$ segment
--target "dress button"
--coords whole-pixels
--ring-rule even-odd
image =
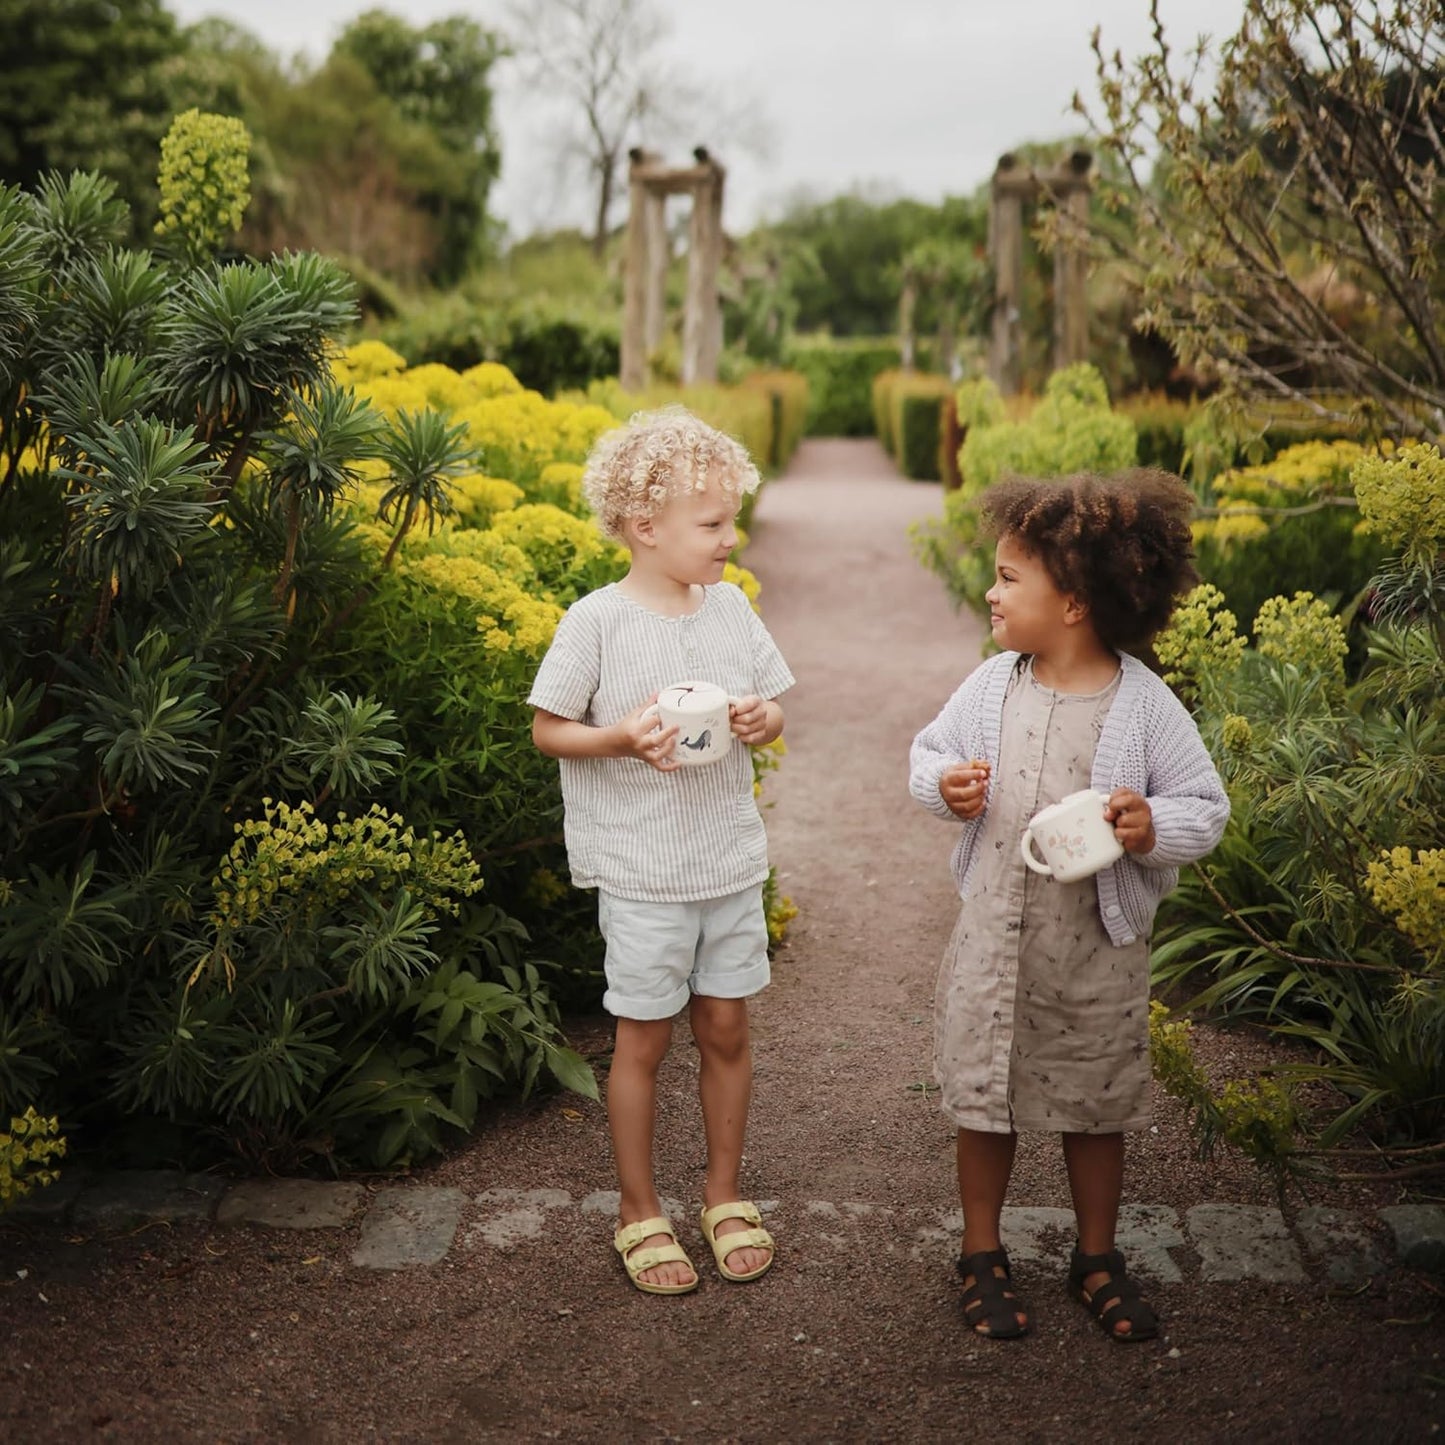
[[[1118,905],[1108,905],[1105,909],[1105,917],[1114,918],[1120,916],[1121,910]]]

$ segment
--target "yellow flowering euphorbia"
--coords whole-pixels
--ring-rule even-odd
[[[477,364],[460,374],[470,386],[472,399],[477,400],[523,391],[521,384],[510,370],[500,363],[488,361]]]
[[[1445,849],[1421,849],[1412,854],[1410,848],[1399,846],[1383,852],[1378,860],[1368,864],[1364,883],[1366,892],[1379,910],[1392,919],[1396,927],[1419,948],[1431,967],[1437,969],[1445,964]]]
[[[332,364],[333,375],[341,385],[354,385],[371,381],[381,377],[396,375],[406,369],[405,358],[381,341],[372,339],[358,342],[346,348]]]
[[[469,474],[457,478],[452,482],[451,495],[458,523],[475,528],[486,528],[498,513],[512,510],[525,500],[526,493],[514,483],[504,479],[480,474]]]
[[[493,651],[517,651],[538,659],[550,643],[563,610],[555,603],[529,593],[511,577],[473,557],[435,553],[402,563],[405,578],[462,601],[475,610],[476,625],[484,646]]]
[[[1344,625],[1327,604],[1309,592],[1299,591],[1290,599],[1275,597],[1266,600],[1259,609],[1254,624],[1257,651],[1262,655],[1293,664],[1303,671],[1323,674],[1336,686],[1343,687],[1345,679],[1344,663],[1349,650]]]

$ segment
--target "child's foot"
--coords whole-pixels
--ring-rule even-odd
[[[702,1233],[712,1247],[720,1272],[728,1279],[739,1282],[757,1278],[771,1266],[775,1249],[771,1234],[761,1226],[761,1216],[755,1205],[747,1201],[735,1201],[704,1209],[701,1218]],[[730,1249],[726,1242],[733,1236],[737,1237],[737,1244]]]
[[[1106,1333],[1117,1342],[1154,1339],[1159,1333],[1159,1322],[1155,1313],[1143,1299],[1137,1283],[1127,1273],[1124,1258],[1117,1249],[1094,1255],[1083,1254],[1076,1245],[1071,1256],[1068,1284],[1070,1293],[1089,1309]]]
[[[635,1286],[646,1293],[681,1294],[696,1288],[699,1278],[688,1257],[677,1241],[671,1225],[664,1217],[659,1216],[619,1226],[614,1236],[614,1243]]]
[[[956,1265],[964,1284],[963,1305],[966,1321],[977,1333],[987,1338],[1004,1339],[1018,1338],[1028,1332],[1028,1315],[1019,1306],[1016,1297],[1009,1287],[1010,1267],[1006,1251],[1000,1249],[976,1252],[959,1258]]]

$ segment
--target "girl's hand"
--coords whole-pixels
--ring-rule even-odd
[[[1120,788],[1111,793],[1104,815],[1106,820],[1113,823],[1116,838],[1128,853],[1142,854],[1152,851],[1156,842],[1151,809],[1146,799],[1134,790]]]
[[[769,711],[767,701],[756,695],[748,695],[738,699],[729,706],[731,732],[741,741],[750,745],[760,745],[771,740],[769,733]]]
[[[991,769],[987,761],[975,759],[963,764],[956,764],[946,769],[939,779],[939,794],[950,810],[961,819],[970,820],[979,816],[986,806],[987,790]]]
[[[654,694],[648,700],[614,725],[616,730],[622,755],[638,758],[658,770],[665,772],[676,770],[682,766],[674,757],[675,742],[679,731],[676,726],[662,727],[655,713],[648,715],[658,695]]]

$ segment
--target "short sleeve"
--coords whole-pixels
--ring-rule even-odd
[[[747,605],[746,609],[752,662],[753,691],[763,699],[773,699],[795,684],[795,679],[776,644],[759,616]]]
[[[528,700],[529,705],[574,721],[583,720],[600,683],[601,645],[598,619],[576,604],[558,622],[553,640],[538,669]]]

